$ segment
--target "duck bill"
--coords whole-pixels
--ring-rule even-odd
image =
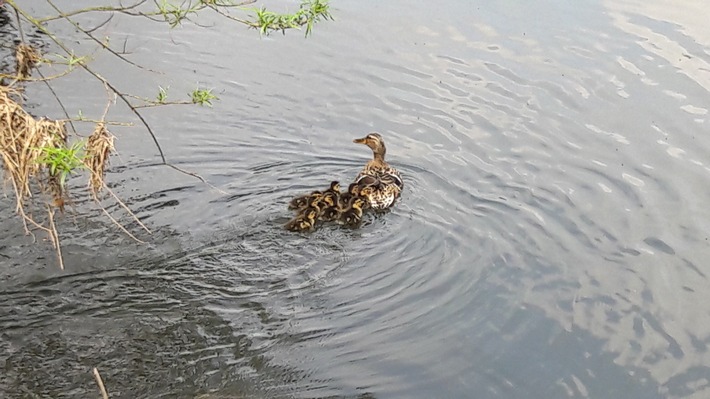
[[[366,144],[366,141],[367,137],[362,137],[364,138],[358,138],[353,140],[353,143],[364,144]]]

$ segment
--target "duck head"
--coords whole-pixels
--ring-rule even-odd
[[[368,145],[367,146],[371,149],[376,158],[380,158],[384,159],[386,151],[384,141],[381,135],[373,132],[362,138],[352,140],[355,143]]]

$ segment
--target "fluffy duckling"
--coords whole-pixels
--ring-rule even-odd
[[[369,200],[374,192],[375,192],[376,188],[375,186],[367,186],[363,187],[361,185],[358,189],[358,197],[359,197],[363,198],[364,202],[363,209],[369,209],[371,208],[371,204]]]
[[[301,208],[298,213],[301,214],[305,213],[305,211],[312,208],[314,209],[319,213],[321,212],[322,208],[325,204],[323,202],[323,197],[321,196],[312,196],[308,201],[305,207]]]
[[[339,182],[333,181],[328,189],[323,192],[318,201],[319,211],[319,219],[325,221],[329,221],[337,219],[337,215],[338,201],[340,193],[340,189]]]
[[[362,220],[363,208],[366,203],[366,199],[361,197],[352,197],[347,208],[343,210],[340,216],[340,222],[346,226],[355,228],[359,226]]]
[[[358,183],[353,183],[349,185],[347,192],[341,194],[339,202],[341,208],[347,207],[351,198],[359,195],[360,187]]]
[[[340,204],[336,204],[332,206],[327,206],[322,209],[318,219],[325,222],[335,221],[339,219],[342,210],[339,205]]]
[[[307,207],[304,212],[295,217],[284,226],[287,230],[292,231],[312,231],[315,227],[317,217],[319,212],[316,207]]]
[[[332,181],[329,188],[324,191],[322,195],[322,201],[326,203],[330,206],[337,206],[340,195],[340,185],[338,181]]]
[[[308,205],[309,201],[313,198],[320,199],[323,194],[321,191],[313,191],[312,193],[296,197],[291,200],[289,204],[288,208],[294,210],[301,210],[305,209]]]

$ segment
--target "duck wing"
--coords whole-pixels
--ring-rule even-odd
[[[364,171],[359,174],[355,181],[361,188],[368,186],[395,185],[401,190],[403,187],[403,181],[398,171],[391,169],[380,171]]]

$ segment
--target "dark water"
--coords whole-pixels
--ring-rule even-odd
[[[214,88],[220,99],[213,108],[171,107],[145,111],[171,162],[204,176],[227,195],[161,165],[148,136],[138,128],[116,128],[118,151],[108,180],[154,232],[146,246],[132,243],[95,210],[62,219],[67,270],[58,272],[52,251],[25,238],[8,199],[0,214],[0,397],[98,397],[90,368],[99,367],[113,398],[569,398],[706,398],[710,396],[710,321],[708,283],[710,174],[708,104],[710,85],[710,36],[704,2],[417,2],[333,1],[335,22],[320,25],[307,41],[298,32],[261,39],[256,33],[209,15],[173,31],[135,19],[115,17],[100,33],[128,43],[131,60],[165,72],[161,75],[135,69],[102,55],[93,64],[124,90],[152,98],[163,85],[176,98],[200,85]],[[282,231],[288,198],[336,179],[349,181],[369,156],[367,149],[350,142],[368,131],[380,131],[387,140],[389,160],[404,174],[406,189],[397,208],[354,231],[326,227],[307,237]],[[69,107],[89,115],[102,112],[106,93],[79,71],[54,86]],[[46,87],[35,85],[28,90],[37,114],[60,115]],[[69,26],[56,25],[62,34],[91,49]],[[131,119],[119,104],[110,111],[112,119]],[[44,15],[44,1],[33,0],[27,6]]]

